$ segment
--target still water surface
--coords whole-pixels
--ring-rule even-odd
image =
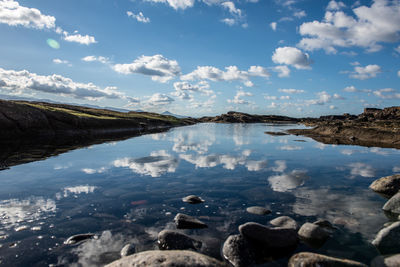
[[[308,138],[297,136],[269,136],[264,131],[278,131],[301,126],[293,125],[250,124],[199,124],[173,129],[165,133],[147,135],[118,142],[112,142],[73,151],[45,160],[17,166],[0,172],[0,266],[47,266],[52,263],[67,266],[97,266],[116,258],[121,248],[127,243],[135,243],[138,251],[156,248],[157,233],[164,229],[174,229],[173,218],[178,211],[195,216],[207,223],[210,228],[199,230],[186,230],[189,234],[205,243],[201,252],[219,258],[221,244],[231,234],[238,234],[237,225],[250,221],[267,224],[269,220],[282,215],[292,216],[299,224],[320,218],[327,219],[339,228],[332,237],[318,250],[301,244],[296,251],[310,251],[357,260],[367,263],[379,253],[369,243],[387,220],[381,209],[386,200],[368,189],[369,184],[376,179],[400,171],[400,151],[395,149],[372,148],[321,144]],[[70,235],[88,232],[99,234],[99,238],[73,246],[62,244]],[[255,205],[267,207],[273,211],[270,215],[263,216],[246,213],[246,207]],[[180,198],[194,193],[205,199],[205,203],[198,205],[184,204]],[[285,259],[275,264],[286,264]]]

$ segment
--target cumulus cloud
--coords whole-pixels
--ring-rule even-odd
[[[277,160],[273,163],[275,163],[275,166],[271,168],[274,172],[284,172],[286,170],[287,166],[286,161],[284,160]]]
[[[337,2],[333,0],[329,2],[327,8],[325,9],[332,11],[339,10],[346,7],[346,5],[342,2]]]
[[[80,186],[69,187],[65,187],[63,191],[63,196],[66,197],[67,197],[72,194],[74,195],[85,194],[93,193],[95,189],[99,188],[95,186],[84,185],[80,185]]]
[[[278,89],[279,92],[281,92],[289,94],[298,94],[306,92],[304,90],[294,89]]]
[[[400,99],[400,93],[396,92],[393,88],[385,88],[381,89],[373,91],[373,94],[378,97],[384,99]]]
[[[29,28],[42,29],[54,29],[56,19],[52,16],[42,14],[41,11],[35,8],[31,8],[20,6],[17,1],[9,0],[0,1],[0,23],[7,24],[11,26],[21,26]]]
[[[375,171],[372,166],[364,163],[358,162],[354,163],[352,163],[347,165],[350,169],[350,173],[353,177],[355,176],[370,177],[374,177],[375,175]]]
[[[276,22],[272,22],[271,21],[270,26],[273,31],[276,31],[277,27],[277,23]]]
[[[372,65],[368,65],[364,67],[358,66],[355,67],[353,72],[350,73],[349,77],[362,80],[373,78],[377,76],[381,71],[381,67],[378,65],[374,64]]]
[[[174,84],[175,92],[171,93],[172,95],[184,100],[193,100],[193,96],[192,94],[196,92],[199,92],[204,95],[211,96],[215,95],[214,91],[210,90],[210,86],[208,82],[206,81],[200,81],[200,82],[196,84],[192,84],[188,82],[184,81],[185,82],[175,82]]]
[[[310,65],[312,62],[307,53],[303,53],[302,51],[297,48],[293,47],[278,47],[274,52],[272,56],[272,59],[274,63],[294,66],[297,69],[311,69]]]
[[[230,26],[232,26],[236,24],[236,20],[232,18],[225,18],[220,21]]]
[[[227,101],[228,103],[237,104],[242,104],[247,105],[252,103],[246,100],[242,99],[242,97],[249,96],[253,96],[253,94],[249,92],[244,92],[246,91],[239,90],[236,94],[233,99],[228,99]]]
[[[306,36],[300,42],[298,46],[306,50],[324,49],[328,53],[337,53],[336,47],[351,47],[355,46],[364,48],[371,52],[379,51],[382,47],[381,43],[392,43],[398,41],[400,37],[400,3],[397,1],[375,0],[371,6],[360,6],[352,9],[355,16],[350,16],[344,13],[341,9],[344,5],[339,2],[332,1],[328,4],[328,8],[322,21],[316,21],[303,23],[299,29],[301,35]]]
[[[103,89],[91,83],[82,83],[76,82],[71,79],[55,74],[46,76],[28,72],[27,70],[18,71],[14,70],[7,70],[0,68],[0,84],[3,84],[2,88],[13,93],[22,93],[30,90],[40,92],[72,97],[77,99],[98,100],[102,98],[115,99],[122,99],[130,101],[134,101],[134,99],[126,96],[122,93],[117,91],[117,87],[107,87]]]
[[[174,99],[165,94],[160,93],[156,93],[151,96],[150,96],[148,100],[144,101],[143,104],[145,106],[153,107],[158,106],[162,106],[170,104],[174,101]]]
[[[352,85],[353,86],[348,86],[343,89],[343,91],[348,92],[357,92],[358,91],[356,87]]]
[[[316,93],[318,97],[317,99],[307,100],[306,102],[307,104],[316,105],[323,105],[330,102],[332,98],[332,96],[325,91],[324,91]]]
[[[268,177],[268,181],[272,189],[273,190],[279,192],[286,192],[296,188],[303,185],[306,180],[308,179],[307,172],[308,171],[302,170],[294,170],[289,173],[284,173],[280,175],[276,175]]]
[[[110,62],[109,58],[101,56],[97,56],[91,55],[92,56],[87,56],[82,58],[81,60],[87,62],[93,62],[95,61],[105,64],[111,63]]]
[[[298,11],[294,12],[293,16],[297,18],[302,18],[307,16],[306,12],[303,10]]]
[[[74,42],[86,45],[89,45],[97,42],[95,39],[95,37],[87,35],[82,35],[78,33],[70,34],[66,32],[64,32],[64,40],[70,42]]]
[[[147,175],[153,177],[158,177],[166,173],[174,173],[178,165],[178,159],[169,154],[164,150],[159,151],[151,152],[150,156],[135,159],[129,158],[124,158],[115,160],[112,164],[116,167],[126,167],[130,169],[134,172],[143,175]]]
[[[284,146],[278,147],[279,150],[286,150],[288,151],[301,150],[304,148],[300,146],[286,145]]]
[[[181,80],[200,80],[223,81],[241,81],[244,85],[252,88],[253,84],[250,80],[251,77],[259,77],[268,78],[270,75],[268,71],[264,67],[258,66],[251,66],[247,71],[243,71],[239,70],[237,66],[231,66],[225,67],[225,71],[219,69],[215,67],[209,66],[198,66],[196,70],[195,70],[190,73],[181,76]]]
[[[132,63],[124,64],[114,64],[113,69],[117,72],[125,74],[131,74],[135,73],[140,74],[151,76],[152,80],[162,82],[166,82],[170,80],[176,76],[180,74],[181,70],[179,65],[176,60],[170,60],[159,54],[152,56],[145,56],[143,55],[136,59]]]
[[[176,10],[181,9],[183,10],[187,8],[193,7],[195,1],[193,0],[145,0],[149,2],[162,3],[168,4],[168,5]]]
[[[69,61],[67,60],[62,60],[58,58],[54,58],[56,59],[53,59],[53,63],[58,64],[69,64]]]
[[[290,75],[290,69],[285,65],[279,65],[281,66],[276,66],[272,68],[272,70],[278,73],[278,77],[289,77]]]
[[[242,11],[240,9],[236,8],[234,3],[231,1],[228,1],[221,3],[221,6],[226,9],[232,14],[240,16],[242,15]]]
[[[137,13],[139,14],[134,14],[133,12],[129,11],[127,11],[127,15],[130,17],[134,18],[135,19],[139,22],[145,23],[149,23],[150,22],[150,18],[144,16],[142,12]]]

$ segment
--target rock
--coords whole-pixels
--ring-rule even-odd
[[[158,235],[158,242],[160,250],[188,250],[190,249],[197,250],[201,248],[202,244],[201,242],[194,239],[182,233],[176,231],[170,230],[162,230]]]
[[[298,229],[298,225],[296,221],[293,219],[287,216],[280,216],[270,221],[270,224],[277,227],[287,228],[296,230]]]
[[[125,257],[133,254],[136,252],[136,248],[134,244],[130,243],[132,244],[127,244],[121,249],[120,253],[121,257]]]
[[[249,222],[239,226],[239,230],[242,235],[254,241],[259,242],[266,246],[270,248],[283,248],[292,247],[297,245],[298,239],[296,231],[292,229],[279,227],[272,228],[253,222]]]
[[[207,228],[207,225],[201,221],[191,216],[185,214],[179,213],[175,216],[174,220],[176,225],[178,229],[190,229],[203,228]]]
[[[396,175],[386,176],[374,181],[369,187],[371,189],[376,192],[387,196],[390,197],[396,194],[400,189],[400,174],[394,174]]]
[[[400,214],[400,192],[398,193],[397,193],[388,200],[385,204],[382,209],[387,212],[393,213]]]
[[[134,267],[157,266],[162,267],[173,266],[186,267],[184,266],[209,267],[227,267],[226,264],[215,259],[192,251],[170,250],[166,251],[153,250],[149,251],[146,251],[134,254],[130,256],[122,258],[107,265],[107,267],[128,267],[136,266]]]
[[[65,241],[64,240],[64,244],[70,245],[78,243],[95,237],[95,234],[89,233],[85,233],[87,234],[82,234],[74,235],[70,237]]]
[[[317,221],[314,223],[304,223],[301,227],[298,232],[299,237],[309,245],[312,247],[318,248],[318,247],[322,246],[325,242],[330,236],[334,228],[333,227],[328,221]]]
[[[320,219],[316,221],[313,224],[320,226],[326,229],[327,230],[334,230],[337,228],[333,226],[328,220]]]
[[[379,256],[373,259],[370,265],[372,266],[370,267],[396,267],[400,266],[400,254],[396,254],[388,257],[380,256]]]
[[[319,254],[307,252],[302,252],[294,255],[289,259],[288,267],[313,267],[322,266],[320,267],[326,266],[326,267],[330,266],[335,267],[335,266],[339,267],[368,267],[365,264],[347,259],[343,259],[331,257]]]
[[[375,238],[372,242],[372,244],[378,248],[381,253],[388,254],[400,253],[400,222],[395,222],[389,226],[384,228],[379,231]]]
[[[255,264],[255,254],[252,246],[246,238],[241,235],[232,235],[227,238],[228,239],[224,242],[222,251],[224,258],[230,262],[234,267],[242,267],[250,266]]]
[[[258,215],[266,215],[271,213],[271,211],[270,210],[263,207],[257,206],[251,206],[253,207],[249,207],[245,210],[249,213],[255,214]]]
[[[187,196],[183,198],[182,199],[183,202],[186,202],[192,204],[196,204],[203,203],[204,201],[203,199],[197,196],[193,195],[188,195],[190,196]]]

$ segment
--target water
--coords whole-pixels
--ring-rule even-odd
[[[320,218],[328,219],[339,228],[332,237],[320,248],[311,248],[301,243],[296,251],[312,251],[329,255],[349,258],[367,263],[379,253],[369,242],[388,220],[380,209],[386,200],[368,189],[369,184],[376,179],[400,171],[400,150],[390,149],[327,145],[299,136],[269,136],[264,131],[278,131],[302,126],[292,125],[248,124],[200,124],[192,126],[176,128],[164,133],[147,135],[118,142],[112,142],[76,150],[47,159],[13,167],[0,172],[0,266],[46,266],[50,264],[92,266],[101,265],[118,257],[119,250],[127,243],[134,243],[139,251],[157,248],[156,240],[158,232],[164,229],[174,229],[173,218],[178,212],[196,216],[208,224],[208,229],[185,231],[205,243],[202,252],[221,259],[220,248],[224,240],[231,234],[238,234],[238,225],[250,221],[267,224],[269,220],[281,215],[291,216],[300,224]],[[100,237],[77,245],[64,245],[64,241],[71,235],[88,232],[95,233]],[[273,213],[266,216],[253,215],[246,212],[246,207],[255,205],[269,207]],[[181,197],[195,193],[207,201],[203,204],[193,205],[183,203]],[[277,262],[283,265],[287,259]]]

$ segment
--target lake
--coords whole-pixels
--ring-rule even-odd
[[[151,134],[116,142],[110,142],[76,150],[43,160],[16,166],[0,171],[0,266],[47,266],[51,264],[65,266],[98,266],[117,258],[120,250],[126,243],[134,243],[138,252],[157,248],[157,234],[164,229],[176,229],[172,219],[179,212],[194,216],[207,223],[208,229],[184,230],[187,234],[202,241],[204,245],[201,252],[220,259],[220,249],[225,239],[232,234],[238,234],[238,225],[251,221],[266,224],[274,218],[284,215],[291,216],[300,225],[320,218],[328,220],[338,228],[330,239],[320,248],[309,247],[305,244],[300,244],[296,251],[311,251],[332,256],[343,257],[368,263],[380,253],[369,243],[388,220],[381,209],[386,200],[369,189],[370,183],[377,179],[400,171],[400,151],[395,149],[372,148],[340,145],[325,145],[301,136],[268,136],[264,131],[280,131],[304,126],[269,124],[199,124],[176,128],[164,133]],[[97,234],[98,238],[74,245],[67,245],[63,242],[71,235],[90,232]],[[256,215],[245,212],[248,206],[265,206],[273,212],[268,215]],[[202,204],[194,205],[182,202],[182,197],[194,194],[200,196],[206,201]],[[273,266],[287,264],[287,257],[276,262]]]

